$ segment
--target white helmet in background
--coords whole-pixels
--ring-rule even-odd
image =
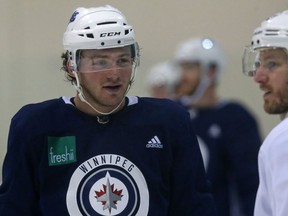
[[[175,60],[180,63],[181,62],[198,62],[202,68],[203,72],[207,72],[207,70],[211,65],[215,65],[217,70],[217,77],[216,75],[217,82],[220,78],[220,76],[222,72],[226,62],[226,58],[224,52],[224,51],[220,45],[215,40],[208,38],[193,38],[186,41],[181,44],[180,45],[176,51]]]
[[[147,79],[147,84],[149,89],[151,89],[154,87],[166,86],[167,91],[168,94],[174,93],[173,92],[180,79],[180,72],[176,65],[169,61],[164,61],[166,62],[162,62],[158,63],[150,68],[149,73]]]
[[[64,49],[69,51],[69,55],[71,63],[71,65],[76,72],[77,68],[76,55],[77,50],[86,49],[106,49],[111,48],[122,47],[130,45],[132,46],[132,55],[138,66],[139,62],[139,50],[135,37],[134,31],[132,26],[128,24],[126,19],[124,15],[117,9],[108,5],[104,6],[95,8],[77,8],[73,13],[71,17],[65,33],[64,34],[63,41]]]
[[[224,51],[222,47],[215,40],[208,38],[193,38],[186,41],[179,45],[175,55],[175,60],[177,64],[188,62],[195,62],[200,64],[201,70],[201,79],[200,83],[195,92],[191,95],[184,96],[181,100],[184,105],[189,105],[193,102],[201,98],[207,88],[213,83],[218,83],[220,79],[226,63],[226,59]],[[210,66],[215,66],[216,71],[216,75],[212,81],[208,75],[208,71]]]
[[[242,58],[242,67],[243,73],[249,76],[253,76],[255,73],[255,61],[257,61],[259,54],[259,50],[275,48],[282,48],[288,50],[288,10],[282,12],[270,17],[261,23],[260,27],[257,27],[254,31],[252,39],[251,45],[244,48],[244,52]]]

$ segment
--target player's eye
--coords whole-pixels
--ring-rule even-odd
[[[132,65],[132,59],[127,57],[128,58],[124,57],[126,58],[121,58],[117,60],[117,66],[122,67],[127,67]]]

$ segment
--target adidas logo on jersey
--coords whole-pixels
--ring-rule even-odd
[[[157,136],[155,136],[146,144],[146,148],[163,148],[163,144],[162,146],[161,142]]]

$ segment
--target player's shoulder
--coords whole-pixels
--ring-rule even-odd
[[[146,109],[158,109],[163,112],[186,112],[185,108],[179,104],[169,99],[164,99],[166,98],[160,99],[161,98],[143,97],[139,97],[139,105],[143,106]]]
[[[268,140],[274,140],[274,143],[276,139],[282,140],[286,140],[285,141],[286,144],[288,140],[288,133],[287,135],[288,125],[288,118],[285,118],[271,130],[266,138]],[[275,143],[274,145],[276,145]]]
[[[277,156],[278,158],[280,153],[284,153],[288,151],[288,146],[287,144],[288,140],[288,136],[287,132],[288,128],[288,118],[286,118],[283,120],[273,128],[265,138],[264,142],[261,146],[261,155],[266,154],[271,160],[273,156],[275,160]]]
[[[231,115],[235,116],[235,115],[239,116],[246,115],[251,115],[251,112],[246,105],[238,101],[234,100],[223,100],[221,101],[220,101],[217,107],[218,107],[219,112],[220,112],[226,115]]]
[[[33,103],[31,103],[27,104],[20,108],[21,109],[17,112],[19,113],[26,112],[28,113],[26,114],[31,113],[31,111],[35,112],[44,110],[54,108],[52,107],[59,106],[62,102],[63,104],[63,99],[61,98],[54,98],[56,99],[51,99],[39,102]]]
[[[136,107],[138,115],[140,113],[144,115],[148,118],[167,119],[165,120],[174,121],[182,121],[183,119],[187,119],[190,121],[189,113],[187,111],[184,107],[177,103],[169,99],[161,99],[149,97],[137,97],[137,106],[135,106],[135,109]]]
[[[217,118],[224,124],[228,125],[232,125],[236,127],[240,125],[241,126],[249,125],[249,126],[253,125],[257,127],[258,122],[257,118],[251,110],[246,107],[246,105],[238,101],[234,100],[224,100],[226,101],[221,101],[218,106],[218,113]]]
[[[20,121],[39,119],[45,119],[45,117],[51,115],[54,111],[59,110],[60,107],[65,103],[62,98],[55,98],[57,99],[52,99],[40,102],[27,104],[20,108],[18,112],[13,116],[12,120],[17,121],[17,120]]]

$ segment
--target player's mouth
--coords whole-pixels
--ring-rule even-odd
[[[262,90],[264,91],[263,96],[263,98],[267,98],[268,97],[272,94],[272,91],[270,90]]]
[[[121,85],[120,84],[118,85],[108,85],[103,87],[104,89],[110,92],[114,92],[113,93],[117,92],[121,89]]]

